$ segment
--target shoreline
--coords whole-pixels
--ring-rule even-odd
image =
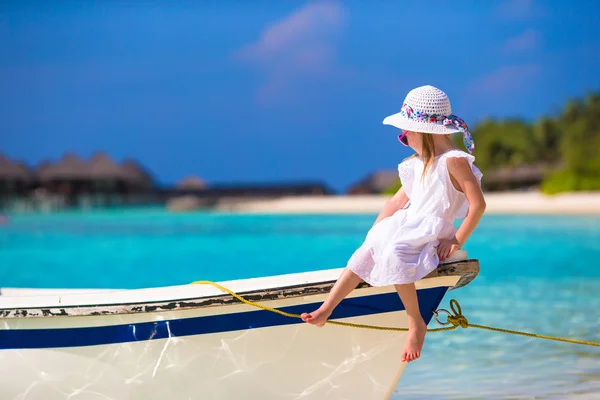
[[[273,199],[235,199],[231,198],[218,203],[215,207],[215,211],[238,213],[275,214],[287,213],[292,214],[345,214],[378,213],[390,197],[383,195],[358,195],[354,196],[341,195],[337,196],[292,196]],[[486,214],[540,214],[563,215],[600,215],[600,192],[568,193],[548,196],[538,192],[500,192],[496,193],[486,193],[485,197],[487,205]]]

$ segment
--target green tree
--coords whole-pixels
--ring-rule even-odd
[[[383,192],[384,195],[388,195],[392,196],[398,192],[398,191],[402,186],[401,182],[399,182],[385,189]]]
[[[567,191],[581,191],[600,190],[600,157],[599,153],[600,147],[600,93],[588,95],[585,100],[576,99],[568,102],[562,114],[558,119],[561,134],[560,143],[560,155],[564,167],[551,175],[543,182],[542,189],[545,193],[555,193]]]
[[[561,158],[561,153],[560,149],[561,143],[561,130],[558,122],[550,118],[543,118],[537,121],[536,121],[533,127],[533,147],[534,159],[538,162],[546,164],[554,164],[560,162]]]
[[[514,119],[503,121],[489,119],[484,121],[474,129],[473,134],[476,146],[475,145],[474,155],[477,159],[477,164],[484,173],[500,167],[512,167],[534,162],[536,157],[532,144],[534,140],[533,130],[531,126],[522,120]]]

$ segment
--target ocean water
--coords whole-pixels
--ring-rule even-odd
[[[375,215],[234,215],[211,213],[169,214],[159,210],[126,210],[88,213],[66,213],[47,215],[13,215],[7,225],[0,225],[0,287],[135,288],[184,284],[200,279],[225,280],[342,267],[372,225]],[[447,308],[450,297],[459,300],[466,317],[474,323],[600,342],[600,218],[564,216],[491,216],[485,216],[465,247],[471,257],[480,259],[481,274],[467,287],[450,292],[442,306]],[[454,331],[428,334],[421,360],[408,366],[396,391],[394,399],[600,399],[600,348],[545,341],[471,329]]]

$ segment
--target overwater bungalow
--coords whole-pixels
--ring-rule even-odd
[[[0,153],[0,195],[4,196],[11,195],[21,195],[26,193],[34,183],[34,175],[30,169],[23,163],[13,161],[9,159],[4,155]]]
[[[195,175],[191,175],[176,184],[176,189],[179,191],[199,191],[207,189],[208,187],[207,183],[202,179]]]
[[[400,183],[398,172],[397,170],[382,170],[371,173],[348,189],[347,194],[353,195],[380,194],[391,187]]]
[[[151,175],[144,170],[140,165],[133,161],[129,160],[120,165],[104,152],[97,152],[89,162],[82,159],[73,153],[67,153],[56,163],[50,163],[46,162],[38,168],[37,174],[40,184],[52,191],[72,193],[132,193],[147,190],[153,186]]]
[[[154,187],[154,179],[151,173],[142,166],[141,164],[136,161],[131,159],[126,159],[121,165],[121,169],[126,173],[126,179],[128,183],[129,187],[138,192],[146,192]]]
[[[324,184],[316,182],[292,182],[261,184],[246,183],[242,184],[215,184],[207,185],[202,179],[192,176],[181,181],[172,189],[166,189],[164,192],[167,208],[172,211],[186,211],[198,209],[210,208],[222,203],[235,204],[240,202],[271,198],[290,196],[313,196],[330,195],[334,192]]]
[[[534,190],[538,189],[549,169],[540,165],[524,165],[516,167],[504,167],[489,172],[485,174],[482,183],[485,190],[492,191]]]
[[[232,184],[214,184],[204,191],[211,195],[226,197],[278,197],[282,196],[325,195],[330,195],[334,193],[327,185],[319,182],[276,182],[272,183],[264,184],[259,183],[255,184],[250,183]]]
[[[55,163],[47,164],[41,169],[37,170],[37,176],[40,184],[49,191],[61,193],[66,195],[90,191],[89,169],[89,164],[84,161],[73,153],[66,153],[59,162]]]
[[[73,153],[66,153],[58,162],[44,161],[33,171],[23,164],[11,161],[5,155],[0,155],[0,208],[37,209],[54,209],[77,206],[97,206],[131,204],[146,204],[158,202],[154,190],[154,183],[151,174],[135,161],[129,159],[120,165],[104,152],[98,152],[88,161]]]
[[[233,199],[238,202],[242,198],[248,199],[306,195],[328,195],[334,193],[325,185],[318,182],[243,183],[208,185],[206,181],[193,174],[173,186],[157,186],[152,176],[145,168],[135,161],[127,160],[120,164],[103,152],[98,152],[88,161],[73,153],[67,153],[57,162],[45,161],[38,166],[36,173],[30,171],[23,165],[17,165],[3,156],[0,160],[0,188],[5,192],[18,190],[23,194],[24,204],[19,208],[51,210],[74,207],[90,208],[126,205],[176,205],[175,209],[209,208],[223,200]]]

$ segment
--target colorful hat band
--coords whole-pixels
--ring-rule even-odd
[[[459,131],[463,133],[463,141],[466,148],[471,154],[475,147],[473,139],[468,127],[464,120],[454,115],[447,116],[438,114],[428,114],[420,111],[416,111],[410,106],[404,103],[400,111],[401,115],[410,120],[426,123],[430,123],[458,129]]]

